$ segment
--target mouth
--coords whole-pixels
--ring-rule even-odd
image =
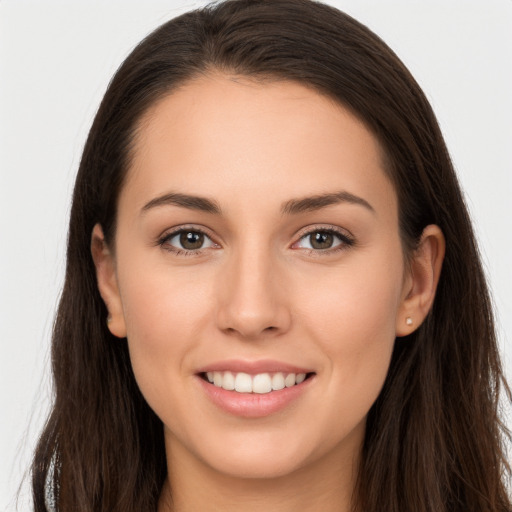
[[[219,361],[199,369],[196,374],[200,387],[211,402],[226,413],[243,418],[260,418],[267,417],[281,411],[287,411],[292,403],[297,403],[311,395],[317,373],[308,368],[292,365],[282,361],[268,360],[250,361],[233,359],[228,361]]]
[[[253,374],[243,372],[221,371],[209,371],[199,373],[200,378],[218,388],[244,394],[266,394],[281,390],[298,386],[315,375],[315,372],[303,373],[281,372],[268,372]]]

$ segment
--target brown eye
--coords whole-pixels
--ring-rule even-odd
[[[328,249],[332,247],[334,243],[334,237],[331,232],[323,231],[317,231],[309,235],[309,241],[312,248],[321,250],[324,249]]]
[[[202,233],[194,231],[182,231],[179,236],[179,240],[182,247],[187,250],[196,250],[201,248],[204,243],[205,235]]]
[[[334,250],[347,248],[354,245],[354,240],[348,235],[334,229],[316,229],[304,234],[297,242],[293,244],[292,248],[297,249],[303,249],[320,254],[324,252],[329,255]]]
[[[202,252],[201,250],[210,248],[219,247],[206,234],[198,230],[186,229],[182,229],[163,237],[159,242],[162,247],[166,249],[179,254],[189,252],[190,254]]]

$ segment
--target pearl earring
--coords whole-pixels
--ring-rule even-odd
[[[413,321],[411,317],[407,317],[406,320],[406,324],[409,326],[413,324]]]

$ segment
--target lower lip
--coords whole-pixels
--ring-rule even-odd
[[[314,377],[312,376],[302,382],[291,387],[263,394],[253,393],[241,393],[225,390],[212,384],[198,376],[198,379],[203,390],[213,403],[226,412],[238,416],[248,418],[255,418],[264,417],[280,411],[286,408],[295,401],[299,399],[304,392],[309,388]]]

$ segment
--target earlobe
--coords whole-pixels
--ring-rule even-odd
[[[99,291],[108,311],[107,325],[111,333],[117,337],[122,338],[126,337],[126,328],[122,304],[117,281],[114,257],[107,245],[104,236],[102,228],[98,223],[93,228],[91,239],[91,252],[96,270],[97,283]]]
[[[406,336],[418,328],[424,320],[432,306],[440,277],[442,265],[445,253],[445,238],[440,228],[436,225],[429,225],[424,230],[419,244],[413,255],[409,268],[409,277],[405,281],[402,300],[396,319],[396,336]]]

